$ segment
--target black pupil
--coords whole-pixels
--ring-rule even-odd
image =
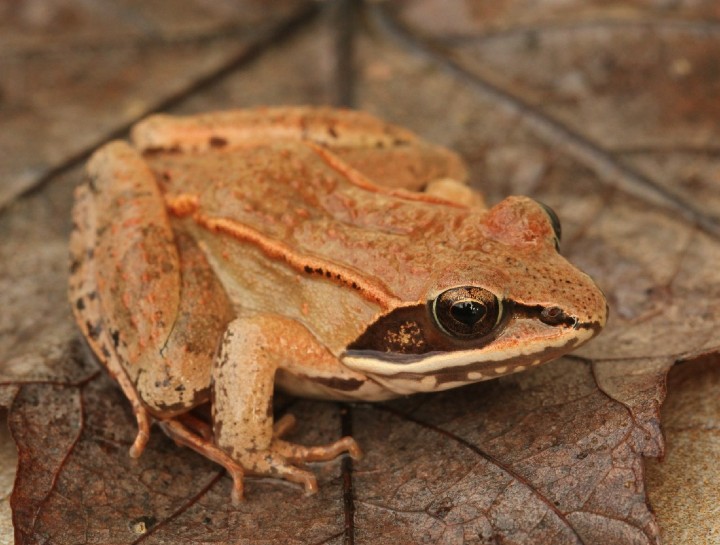
[[[450,309],[451,316],[456,320],[468,326],[473,326],[485,317],[487,310],[485,305],[477,301],[469,301],[459,301],[453,304]]]

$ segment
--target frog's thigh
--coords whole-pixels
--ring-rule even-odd
[[[90,211],[97,222],[94,229],[84,235],[92,238],[95,279],[104,323],[123,370],[136,389],[136,395],[155,416],[162,418],[178,414],[209,399],[210,372],[217,344],[233,315],[232,307],[201,250],[191,236],[183,231],[182,224],[169,217],[154,175],[140,154],[123,142],[112,142],[97,152],[88,165],[93,206],[84,208],[86,217]]]
[[[176,312],[179,295],[179,281],[177,253],[173,244],[173,236],[163,201],[153,175],[142,157],[125,142],[111,142],[94,153],[87,166],[88,179],[87,188],[78,191],[74,219],[78,229],[71,239],[71,254],[74,258],[70,295],[76,306],[78,321],[97,356],[117,379],[134,408],[140,430],[130,453],[139,455],[147,439],[148,418],[134,384],[145,354],[160,350],[170,331]],[[84,325],[90,319],[93,327]]]
[[[86,184],[76,188],[73,215],[75,226],[70,240],[71,274],[69,285],[69,295],[77,322],[88,344],[109,372],[115,379],[132,405],[137,421],[138,431],[129,455],[136,458],[142,453],[149,439],[150,429],[150,417],[134,385],[129,378],[117,352],[114,348],[114,342],[109,332],[98,295],[97,274],[95,269],[94,250],[96,245],[97,231],[95,209],[92,192]]]
[[[451,178],[441,178],[432,181],[425,187],[424,193],[457,203],[463,205],[476,207],[487,208],[482,194],[466,185],[466,184]]]
[[[127,366],[128,374],[132,377],[138,371],[145,354],[161,350],[176,318],[180,295],[179,259],[170,222],[154,176],[141,156],[124,142],[112,142],[94,154],[88,164],[89,186],[93,195],[97,237],[93,249],[96,279],[104,316],[115,340],[116,349]]]
[[[157,149],[204,150],[216,147],[234,146],[263,141],[272,142],[280,140],[311,141],[332,147],[372,148],[414,143],[418,140],[412,132],[387,123],[365,112],[321,107],[285,107],[279,107],[212,112],[188,117],[176,117],[160,114],[144,119],[132,128],[132,141],[140,150]]]
[[[193,237],[176,225],[175,232],[175,241],[179,256],[180,268],[180,298],[178,312],[171,331],[161,351],[154,354],[154,359],[146,362],[145,369],[137,378],[137,388],[146,404],[158,415],[166,417],[181,413],[210,399],[211,372],[218,344],[228,325],[234,317],[234,310],[222,286]]]

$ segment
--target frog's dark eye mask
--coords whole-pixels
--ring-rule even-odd
[[[348,353],[370,352],[383,355],[380,359],[402,363],[409,363],[415,360],[414,356],[437,352],[448,352],[477,349],[490,344],[513,319],[527,319],[536,320],[552,327],[577,328],[577,320],[558,307],[545,308],[538,306],[527,306],[501,299],[489,290],[476,286],[452,287],[425,304],[412,305],[398,308],[379,318],[348,346]]]
[[[348,351],[354,352],[358,351],[400,355],[423,354],[430,352],[447,352],[481,347],[491,342],[502,328],[504,311],[511,307],[504,304],[490,291],[477,287],[469,286],[448,289],[426,303],[400,307],[380,317],[372,324],[352,343],[348,347]]]

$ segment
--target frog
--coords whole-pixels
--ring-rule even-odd
[[[295,396],[344,402],[377,402],[417,393],[438,392],[531,369],[577,348],[603,330],[608,312],[605,296],[594,281],[560,254],[561,225],[553,209],[527,196],[510,196],[490,207],[470,182],[467,165],[457,153],[363,111],[317,106],[279,106],[233,110],[183,116],[155,114],[133,126],[129,141],[115,140],[99,148],[88,161],[85,181],[76,189],[70,250],[69,299],[82,337],[128,398],[138,427],[129,455],[141,456],[155,424],[179,445],[187,446],[225,468],[232,479],[232,502],[242,501],[246,476],[267,477],[299,484],[310,495],[318,490],[317,478],[305,463],[331,460],[346,455],[358,460],[363,452],[350,435],[324,445],[302,445],[282,439],[297,423],[291,413],[274,420],[273,400],[276,388]]]

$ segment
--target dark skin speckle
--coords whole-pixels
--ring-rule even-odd
[[[88,332],[89,337],[94,340],[98,339],[99,336],[102,331],[102,324],[98,323],[94,324],[87,320],[86,325]]]
[[[221,137],[216,136],[212,136],[209,140],[209,145],[214,148],[220,148],[225,147],[228,143],[226,139]]]
[[[355,391],[362,387],[365,381],[352,378],[346,379],[335,377],[313,377],[312,381],[322,384],[332,389],[340,391]]]

